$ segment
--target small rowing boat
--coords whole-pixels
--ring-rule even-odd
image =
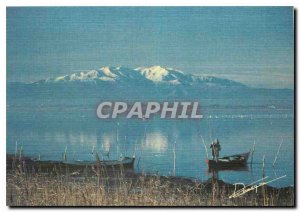
[[[42,161],[33,159],[29,157],[22,157],[20,158],[13,155],[7,155],[7,169],[11,169],[17,166],[17,165],[21,165],[30,169],[34,168],[39,169],[43,171],[47,171],[55,169],[64,169],[66,168],[70,170],[82,170],[88,168],[103,168],[107,169],[116,168],[133,169],[134,168],[134,164],[135,158],[133,157],[121,157],[120,159],[116,160],[109,160],[87,161],[51,161],[53,160],[46,161]]]
[[[246,152],[246,153],[239,154],[228,156],[223,157],[219,158],[216,160],[206,160],[207,165],[208,163],[209,168],[213,168],[228,169],[244,166],[246,166],[248,158],[249,158],[250,152]]]

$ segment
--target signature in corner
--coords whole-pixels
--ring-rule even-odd
[[[286,177],[286,175],[283,176],[279,177],[266,182],[265,183],[263,180],[267,179],[269,177],[265,177],[254,182],[246,186],[244,183],[235,183],[235,189],[232,195],[229,196],[229,198],[235,198],[241,196],[250,191],[255,190],[257,194],[257,189],[262,186],[275,181],[280,179]],[[237,185],[241,185],[244,187],[242,188],[237,190]],[[262,181],[263,181],[264,182],[260,182]],[[257,183],[259,184],[254,184]],[[259,182],[261,183],[258,183]]]

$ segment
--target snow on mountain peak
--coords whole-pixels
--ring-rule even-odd
[[[170,68],[166,68],[159,66],[152,66],[150,67],[141,67],[134,69],[137,71],[138,71],[144,76],[148,79],[155,82],[159,82],[168,81],[172,84],[172,82],[176,82],[179,80],[173,75],[172,74],[173,78],[171,79],[167,79],[167,76],[171,73],[169,72],[174,72],[174,69]]]
[[[116,78],[117,76],[117,75],[111,72],[110,67],[104,67],[100,69],[107,77]],[[121,69],[120,68],[119,66],[118,68],[114,68],[117,70]]]
[[[163,68],[160,66],[154,66],[150,67],[144,67],[136,68],[135,70],[139,71],[140,73],[148,79],[154,81],[162,81],[164,77],[168,75],[169,73],[169,71],[167,69]]]
[[[39,81],[42,82],[92,82],[102,81],[118,83],[152,83],[156,84],[177,85],[187,85],[191,86],[196,85],[198,86],[203,85],[212,86],[216,85],[227,86],[243,86],[242,84],[229,80],[214,77],[204,76],[200,76],[189,74],[184,73],[181,71],[175,69],[159,66],[153,66],[149,67],[140,67],[133,69],[128,68],[124,67],[103,67],[99,69],[95,70],[82,71],[68,75],[58,77]]]

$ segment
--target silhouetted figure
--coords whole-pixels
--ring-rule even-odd
[[[212,156],[215,161],[217,161],[219,156],[219,151],[221,151],[221,146],[219,141],[218,140],[217,138],[215,141],[214,140],[210,146],[211,150],[212,148]]]

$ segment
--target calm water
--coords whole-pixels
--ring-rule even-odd
[[[47,159],[60,160],[66,147],[69,160],[95,160],[91,154],[93,148],[106,158],[105,153],[110,151],[110,159],[117,159],[120,155],[129,156],[136,155],[135,171],[139,172],[154,173],[165,175],[173,175],[173,167],[174,144],[176,140],[176,175],[206,180],[212,176],[207,173],[206,154],[201,137],[202,136],[208,148],[212,139],[219,138],[222,148],[220,155],[228,155],[246,152],[252,147],[255,140],[256,146],[252,168],[247,171],[225,171],[219,172],[219,178],[230,183],[240,182],[249,183],[262,178],[262,159],[264,154],[266,159],[266,176],[273,178],[285,175],[288,176],[271,184],[278,187],[294,185],[294,122],[293,109],[277,109],[270,107],[259,108],[243,107],[235,109],[221,108],[215,109],[203,108],[204,119],[198,120],[174,120],[160,119],[156,117],[145,121],[133,119],[129,120],[124,119],[101,121],[96,118],[94,109],[47,107],[36,108],[7,106],[7,152],[12,153],[16,150],[16,144],[24,149],[24,154],[34,156],[40,155],[42,160]],[[279,146],[283,140],[275,168],[273,168],[272,164]]]

